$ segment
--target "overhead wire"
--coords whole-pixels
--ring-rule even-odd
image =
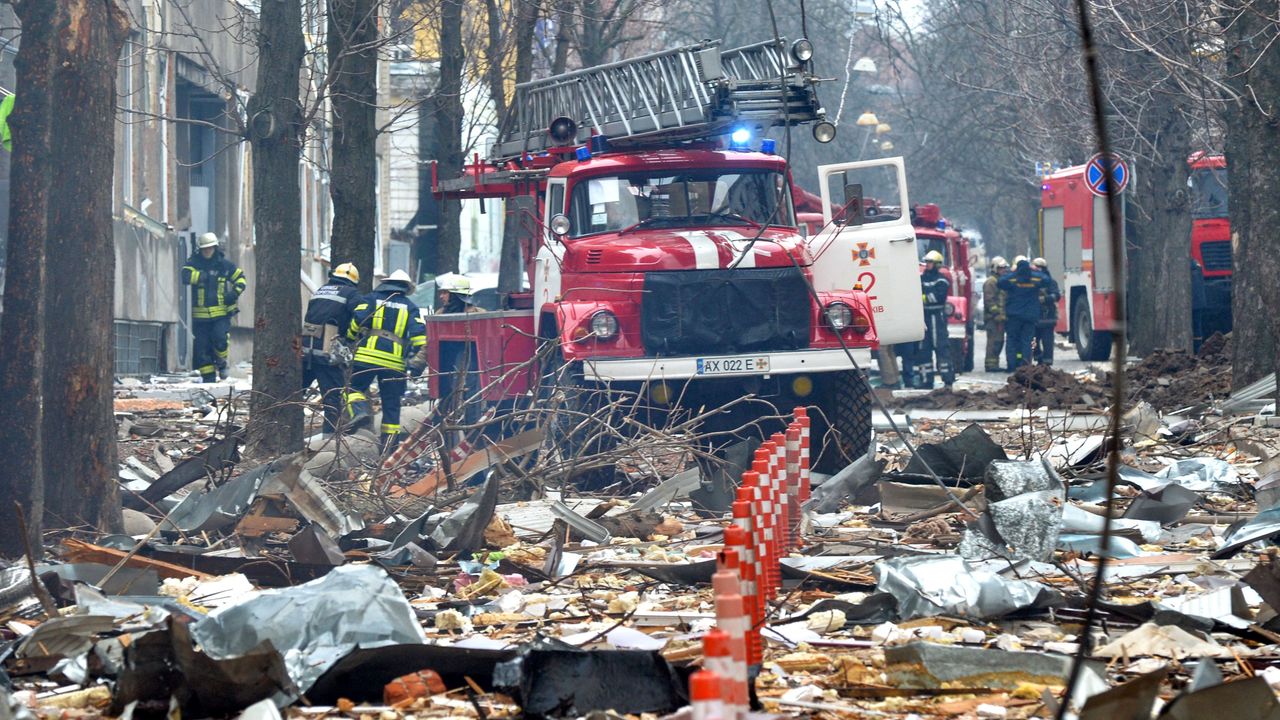
[[[1082,674],[1084,663],[1092,652],[1093,628],[1097,623],[1110,555],[1114,501],[1120,465],[1122,408],[1125,398],[1125,366],[1127,346],[1124,246],[1122,235],[1120,199],[1113,182],[1112,161],[1097,54],[1087,0],[1076,0],[1081,39],[1081,46],[1089,88],[1093,122],[1106,180],[1104,193],[1110,232],[1110,261],[1117,276],[1112,297],[1113,343],[1111,402],[1109,417],[1106,485],[1101,540],[1093,583],[1089,590],[1083,629],[1078,633],[1078,648],[1073,660],[1062,700],[1056,712],[1056,720],[1063,720],[1068,716],[1071,699]]]

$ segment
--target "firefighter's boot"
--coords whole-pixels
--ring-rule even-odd
[[[365,427],[372,426],[372,407],[366,396],[360,392],[352,390],[344,393],[344,411],[346,428],[353,431]]]
[[[395,451],[402,439],[400,432],[394,432],[388,433],[384,432],[380,436],[379,442],[380,454],[385,458]]]

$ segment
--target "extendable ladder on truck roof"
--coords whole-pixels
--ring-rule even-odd
[[[826,119],[815,90],[818,79],[808,72],[808,63],[794,60],[784,39],[777,39],[721,52],[718,41],[708,41],[518,85],[490,159],[496,163],[586,142],[594,135],[605,135],[612,145],[651,144],[711,138],[723,134],[736,124],[768,126],[793,125]]]

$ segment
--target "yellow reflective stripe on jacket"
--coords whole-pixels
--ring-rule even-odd
[[[405,370],[405,361],[402,355],[398,353],[385,352],[369,345],[363,345],[356,350],[354,357],[355,362],[398,370]]]

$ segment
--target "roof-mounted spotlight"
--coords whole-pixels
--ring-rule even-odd
[[[551,140],[561,145],[566,145],[572,143],[575,137],[577,130],[577,125],[575,121],[568,117],[557,117],[550,124],[548,130],[548,134]]]
[[[817,123],[813,126],[812,131],[813,137],[817,142],[825,144],[831,142],[836,137],[836,127],[833,123],[824,120]]]

